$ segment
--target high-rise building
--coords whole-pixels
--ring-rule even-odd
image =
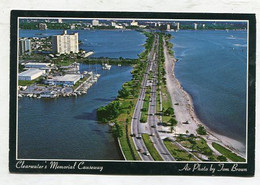
[[[92,21],[92,25],[95,26],[99,26],[99,20],[95,20],[97,19],[93,20]]]
[[[178,21],[177,26],[177,30],[180,30],[180,23]]]
[[[194,30],[198,30],[197,29],[198,24],[196,23],[194,23]]]
[[[167,30],[170,30],[171,29],[171,25],[169,24],[167,24]]]
[[[39,25],[39,29],[42,30],[46,30],[47,28],[47,24],[45,23],[40,23]]]
[[[22,39],[20,39],[19,42],[19,55],[27,54],[31,54],[31,40],[30,40],[26,38]]]
[[[78,33],[71,34],[67,34],[67,33],[66,29],[62,35],[56,35],[52,36],[52,49],[53,53],[57,53],[61,54],[68,53],[77,53],[79,52],[78,41]]]

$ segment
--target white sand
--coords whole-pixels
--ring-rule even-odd
[[[195,113],[192,100],[189,94],[185,91],[183,89],[179,81],[175,78],[174,71],[176,60],[173,56],[170,55],[164,41],[164,47],[165,65],[166,75],[167,87],[171,97],[173,106],[178,123],[175,129],[175,134],[186,134],[186,130],[191,134],[197,135],[196,129],[198,128],[198,123],[204,126],[208,133],[208,135],[203,137],[207,142],[210,146],[213,151],[217,154],[219,154],[211,145],[212,142],[216,142],[227,147],[239,155],[245,158],[246,156],[246,150],[245,146],[241,143],[235,140],[225,136],[218,134],[211,130],[204,124],[200,121]],[[183,124],[186,120],[190,124]],[[178,103],[178,105],[175,104]]]

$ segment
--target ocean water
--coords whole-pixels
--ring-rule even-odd
[[[144,49],[142,45],[145,43],[146,37],[140,32],[132,30],[123,30],[125,31],[117,30],[68,30],[68,34],[76,32],[80,33],[79,34],[79,40],[81,41],[80,48],[86,51],[94,50],[94,54],[90,57],[101,57],[118,58],[120,57],[133,59],[138,58],[138,54],[140,54]],[[20,29],[19,32],[19,37],[46,37],[54,35],[62,34],[64,30],[24,30]]]
[[[181,31],[177,32],[170,32],[175,37],[171,40],[174,45],[173,49],[175,53],[175,57],[179,60],[176,65],[175,70],[176,77],[181,83],[184,88],[192,97],[194,104],[195,110],[200,120],[217,133],[230,137],[239,141],[245,145],[246,139],[246,95],[247,59],[247,31],[242,31]]]
[[[87,65],[81,64],[80,70],[90,70],[97,71],[101,76],[96,84],[95,84],[88,90],[86,95],[75,97],[69,97],[53,99],[41,99],[21,98],[18,102],[18,157],[25,159],[77,159],[100,160],[118,160],[122,159],[121,153],[118,146],[109,130],[108,124],[101,124],[96,121],[96,109],[107,104],[116,98],[118,90],[121,89],[122,84],[132,78],[130,71],[132,70],[132,66],[112,66],[111,70],[102,70],[101,65]]]

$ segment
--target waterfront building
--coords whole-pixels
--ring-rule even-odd
[[[112,21],[111,24],[111,26],[115,26],[114,27],[117,25],[116,22]]]
[[[25,64],[25,68],[39,68],[37,69],[49,67],[51,64],[52,63],[32,63],[30,62]]]
[[[44,73],[45,75],[45,71],[43,70],[32,68],[30,69],[29,69],[26,71],[19,73],[18,78],[19,80],[23,80],[30,81],[35,79],[43,75]]]
[[[130,24],[132,26],[138,26],[138,21],[137,23],[134,19]]]
[[[67,54],[72,52],[73,53],[78,53],[79,51],[78,37],[78,33],[71,34],[67,34],[67,33],[66,29],[62,35],[56,35],[52,36],[52,49],[53,53],[55,53],[62,54],[67,53]]]
[[[177,26],[177,30],[180,30],[180,23],[178,21]]]
[[[58,23],[62,23],[62,19],[58,19]]]
[[[19,42],[19,55],[27,54],[31,54],[31,40],[26,38],[22,39],[20,39]]]
[[[196,23],[194,23],[194,30],[198,30],[197,29],[198,24]]]
[[[170,30],[171,28],[170,24],[167,24],[167,30]]]
[[[115,28],[118,29],[122,29],[125,28],[121,25],[116,25]]]
[[[203,29],[205,29],[205,24],[202,25]]]
[[[47,30],[47,24],[45,23],[40,23],[39,25],[39,29],[42,30]]]
[[[92,19],[92,25],[95,26],[99,26],[99,20],[94,19],[93,21]]]
[[[78,74],[67,74],[63,76],[55,76],[46,80],[47,85],[48,84],[57,85],[65,85],[72,86],[76,84],[76,82],[80,80],[83,76],[84,75]]]
[[[76,29],[75,24],[71,24],[70,27],[70,29],[75,29],[75,27]]]

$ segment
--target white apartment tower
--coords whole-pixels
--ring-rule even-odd
[[[170,30],[171,29],[171,25],[169,24],[167,24],[167,30]]]
[[[177,30],[180,30],[180,23],[178,21],[177,26]]]
[[[198,30],[197,29],[198,24],[196,23],[194,23],[194,30]]]
[[[57,53],[62,54],[68,53],[67,54],[72,52],[73,53],[77,53],[79,52],[78,41],[78,33],[71,34],[67,34],[67,33],[66,29],[62,35],[56,35],[52,36],[52,47],[53,53]]]

